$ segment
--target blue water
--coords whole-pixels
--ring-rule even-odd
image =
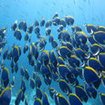
[[[43,17],[47,20],[51,19],[55,12],[57,12],[60,16],[61,17],[65,17],[63,16],[69,15],[73,16],[75,20],[75,24],[80,26],[83,27],[83,25],[89,23],[97,25],[105,25],[105,12],[104,14],[105,8],[105,0],[0,0],[0,27],[8,27],[7,42],[8,40],[7,45],[6,47],[11,48],[12,44],[14,44],[14,43],[19,45],[22,46],[26,43],[24,42],[20,42],[16,40],[15,39],[12,34],[14,33],[10,30],[11,25],[13,24],[15,20],[20,20],[18,21],[25,20],[29,25],[34,23],[36,19],[40,21]],[[22,57],[20,57],[19,64],[20,68],[22,66],[28,69],[31,76],[32,72],[32,67],[28,65],[28,61],[26,61],[26,55],[22,55]],[[20,78],[19,74],[17,75],[16,76],[17,86],[14,88],[12,93],[13,95],[11,103],[11,105],[15,105],[14,104],[13,102],[18,91],[19,86],[20,86],[19,82],[21,78]],[[88,103],[84,103],[84,105],[96,105],[100,104],[101,105],[101,103],[99,99],[95,100],[94,99],[90,99]],[[30,92],[29,96],[26,97],[30,97],[29,104],[29,105],[33,105],[30,103],[33,103],[33,99],[32,95],[36,93],[29,88],[27,91],[28,94]],[[11,69],[9,66],[9,62],[7,61],[5,61],[5,65],[10,69]],[[49,99],[51,104],[51,105],[55,105],[53,100]],[[53,33],[56,39],[56,33],[54,30]],[[48,45],[46,49],[50,49],[52,48]],[[56,85],[54,82],[53,87],[56,87],[57,84]],[[36,37],[31,40],[36,41]],[[24,105],[22,102],[20,105]],[[42,33],[44,33],[43,31],[42,29]],[[11,74],[12,76],[15,74]],[[103,88],[99,89],[102,90]],[[29,84],[28,81],[27,84]]]

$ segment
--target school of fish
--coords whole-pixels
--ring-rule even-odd
[[[82,105],[87,102],[91,99],[96,99],[96,97],[99,97],[102,105],[105,105],[105,93],[97,91],[101,85],[105,89],[105,26],[94,25],[92,24],[86,24],[82,26],[86,29],[82,29],[79,25],[75,25],[75,21],[73,17],[68,15],[62,18],[56,12],[53,17],[49,20],[41,19],[43,20],[36,20],[32,25],[28,25],[26,21],[15,21],[11,26],[11,30],[15,39],[21,42],[25,41],[25,45],[21,46],[14,44],[8,50],[8,41],[6,38],[8,28],[4,28],[4,27],[0,29],[0,79],[0,105],[10,105],[12,97],[12,88],[16,88],[17,84],[15,78],[16,75],[20,75],[20,80],[21,84],[16,95],[15,103],[12,105],[20,105],[21,102],[24,102],[24,105],[30,105],[28,101],[28,97],[26,98],[27,94],[31,94],[26,92],[28,87],[36,92],[33,97],[33,101],[32,105],[50,105],[49,96],[55,104],[53,105]],[[33,68],[30,72],[27,67],[19,67],[20,57],[24,55],[22,54],[26,55],[27,62],[29,63],[25,65],[29,65]],[[7,59],[9,63],[10,69],[4,64]],[[32,41],[32,33],[36,37],[36,41]],[[52,34],[54,29],[58,35],[56,36]],[[50,45],[52,50],[49,50],[45,47]],[[56,83],[56,89],[50,84]],[[44,29],[45,35],[42,35],[41,30]],[[42,89],[44,86],[48,89],[46,91]],[[33,73],[31,76],[29,72]]]

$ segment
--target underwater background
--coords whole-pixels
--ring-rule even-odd
[[[87,24],[91,24],[103,26],[105,25],[105,12],[104,14],[105,8],[105,0],[0,0],[0,28],[5,27],[7,28],[7,33],[6,37],[7,41],[6,45],[3,50],[5,51],[6,48],[11,49],[11,46],[14,44],[22,47],[24,46],[26,42],[22,40],[22,41],[17,41],[13,35],[13,31],[11,31],[11,27],[13,23],[17,20],[18,21],[26,21],[28,25],[32,24],[36,21],[35,20],[41,21],[42,18],[46,19],[44,20],[49,20],[53,17],[56,12],[58,13],[60,17],[68,16],[73,16],[75,21],[74,25],[75,24],[81,27],[82,27],[83,30],[85,30],[84,25]],[[12,77],[15,76],[15,85],[13,89],[12,90],[12,97],[10,105],[16,105],[14,104],[21,82],[20,83],[21,79],[20,73],[14,74],[16,73],[10,73],[10,78],[12,81]],[[27,56],[22,53],[21,57],[19,59],[18,66],[19,64],[19,70],[21,66],[27,68],[30,75],[31,77],[32,75],[33,67],[29,65],[27,58]],[[29,87],[29,83],[30,82],[26,81],[27,91],[26,90],[27,95],[26,96],[28,100],[28,105],[33,105],[34,101],[33,95],[35,95],[35,90],[34,90]],[[87,103],[83,102],[83,105],[102,105],[102,103],[99,98],[98,95],[96,99],[89,99]],[[54,82],[50,85],[54,88],[61,92],[61,91],[59,88],[58,84],[53,81]],[[8,60],[5,60],[4,63],[6,67],[10,70],[11,70],[10,63]],[[43,83],[42,88],[43,91],[48,92],[48,90],[45,83]],[[53,49],[49,43],[48,42],[45,49],[47,50],[51,50]],[[55,105],[54,99],[53,101],[48,94],[50,105]],[[57,39],[57,33],[53,28],[52,34],[53,34],[55,39]],[[37,39],[38,38],[34,37],[34,33],[33,33],[31,42],[32,41],[33,42],[37,41]],[[98,91],[105,92],[105,87],[102,86]],[[42,30],[42,34],[45,35],[44,28]],[[24,102],[20,102],[20,105],[25,105]],[[0,61],[2,61],[2,56],[0,56]],[[65,96],[66,98],[65,94],[61,93]]]

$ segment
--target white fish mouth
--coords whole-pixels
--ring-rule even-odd
[[[97,52],[93,54],[93,56],[97,56],[100,52],[100,50],[99,48]]]
[[[85,62],[82,62],[80,66],[81,68],[85,67],[86,63],[85,65]]]
[[[90,34],[92,35],[94,32],[91,28]]]
[[[89,52],[88,56],[85,57],[85,59],[89,59],[91,55],[90,54]]]

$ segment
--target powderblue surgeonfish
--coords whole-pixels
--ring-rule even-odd
[[[103,105],[105,105],[105,93],[100,93],[99,96],[100,94],[100,99]]]
[[[43,17],[40,23],[40,25],[41,27],[45,25],[45,19]]]
[[[103,31],[98,31],[93,33],[93,37],[96,41],[98,43],[104,45],[105,43],[105,32]]]
[[[97,56],[101,51],[101,49],[102,49],[100,45],[96,43],[92,44],[90,48],[91,52],[93,55],[93,56]]]
[[[70,105],[68,101],[62,94],[58,93],[56,93],[54,97],[55,99],[55,105]]]
[[[33,105],[42,105],[42,103],[41,99],[37,98],[35,98],[34,103]]]
[[[71,51],[69,50],[70,49],[65,46],[60,46],[62,47],[58,48],[58,53],[62,58],[66,58],[71,55]]]
[[[87,41],[87,36],[85,32],[81,31],[78,32],[78,30],[75,34],[75,39],[78,44],[85,44]]]
[[[105,31],[105,26],[97,26],[97,30],[100,31]]]
[[[24,31],[25,33],[27,30],[27,25],[26,21],[20,21],[18,25],[18,27],[19,29]]]
[[[12,49],[12,58],[16,64],[17,60],[18,61],[21,54],[21,48],[19,46],[15,45],[14,45]]]
[[[76,94],[72,93],[70,93],[68,97],[69,97],[69,101],[70,105],[83,105],[81,100]]]
[[[43,64],[47,65],[49,62],[49,51],[45,50],[42,52],[41,53],[39,56],[39,61]]]
[[[0,105],[10,105],[11,99],[12,98],[11,87],[6,87],[0,94]]]
[[[96,71],[96,70],[89,66],[87,66],[84,68],[83,75],[83,76],[86,82],[90,84],[94,84],[94,86],[98,88],[99,87],[101,82],[99,77]]]
[[[6,87],[7,87],[9,83],[9,72],[8,68],[4,67],[2,69],[1,78],[1,82],[5,88]]]
[[[71,16],[65,16],[65,20],[68,26],[69,25],[73,25],[74,23],[74,18]]]
[[[101,63],[104,68],[105,68],[105,64],[104,66],[105,62],[105,53],[99,53],[98,58],[99,62]]]
[[[21,40],[22,39],[22,35],[20,30],[18,29],[16,29],[14,33],[14,38],[15,36],[17,40]]]
[[[91,24],[86,24],[85,27],[86,25],[86,29],[89,34],[93,34],[92,33],[97,31],[97,27],[95,25]]]
[[[84,87],[78,85],[78,86],[75,87],[75,91],[77,96],[81,99],[81,101],[87,102],[88,101],[88,97],[87,93],[84,88]]]
[[[68,94],[72,93],[72,91],[68,84],[65,80],[61,79],[63,80],[58,80],[59,86],[62,91],[68,95]]]
[[[35,96],[40,99],[42,99],[43,93],[41,89],[40,88],[36,88],[36,95]]]
[[[50,105],[48,98],[48,95],[44,92],[43,91],[42,100],[42,105]]]
[[[35,87],[35,83],[33,78],[30,78],[30,86],[33,90]]]
[[[75,33],[83,30],[78,26],[76,25],[77,26],[73,26],[75,25],[71,26],[72,32]]]
[[[98,93],[95,87],[90,84],[85,83],[85,86],[84,87],[87,93],[87,94],[90,98],[94,98],[94,100],[97,96],[97,92]]]
[[[19,91],[15,100],[15,105],[19,105],[21,101],[24,101],[24,93],[22,89],[19,89]]]
[[[17,20],[16,20],[11,27],[11,28],[14,32],[18,26],[18,24]]]
[[[65,65],[61,64],[63,65],[58,65],[58,69],[59,73],[62,78],[66,78],[66,76],[70,73],[69,68]]]
[[[88,60],[88,65],[93,68],[98,72],[100,72],[104,69],[103,68],[101,64],[96,58],[92,57]]]

